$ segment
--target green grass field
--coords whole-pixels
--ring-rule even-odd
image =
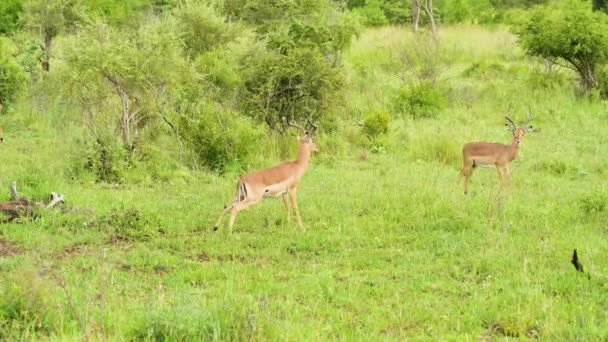
[[[239,215],[233,232],[211,230],[224,204],[232,198],[238,175],[230,172],[222,176],[177,167],[167,175],[137,175],[137,180],[113,186],[71,177],[69,131],[50,129],[44,114],[26,113],[5,123],[5,142],[0,148],[0,200],[9,200],[9,183],[16,180],[21,195],[40,198],[54,190],[66,195],[69,205],[82,210],[69,213],[46,211],[39,218],[0,226],[0,340],[127,340],[131,339],[174,340],[480,340],[509,338],[555,340],[600,340],[608,338],[606,285],[608,216],[608,106],[599,100],[577,99],[571,74],[556,72],[556,87],[537,81],[543,64],[525,57],[510,34],[503,30],[490,31],[476,27],[455,27],[442,30],[442,42],[453,59],[443,78],[452,91],[448,105],[436,119],[395,118],[379,150],[361,142],[359,128],[346,123],[338,143],[322,133],[317,141],[322,151],[314,157],[297,193],[306,230],[299,230],[294,220],[288,225],[282,200],[266,200]],[[352,107],[364,110],[387,107],[389,88],[400,81],[392,74],[390,46],[406,46],[411,34],[406,29],[386,28],[362,33],[346,57]],[[470,141],[511,142],[502,119],[509,101],[514,105],[513,117],[522,121],[529,105],[534,110],[536,133],[525,135],[519,158],[512,163],[513,192],[499,195],[495,169],[476,169],[470,184],[471,195],[465,199],[457,182],[463,144]],[[569,261],[575,247],[591,279],[575,271]],[[261,166],[270,166],[280,161],[271,150]],[[485,65],[480,72],[470,72],[473,65]],[[270,149],[260,145],[261,154]]]

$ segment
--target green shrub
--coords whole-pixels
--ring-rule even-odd
[[[262,138],[262,132],[259,126],[253,123],[251,119],[241,116],[234,112],[228,111],[221,112],[211,106],[205,106],[192,116],[181,116],[178,122],[179,132],[186,146],[196,155],[198,160],[208,169],[222,173],[228,168],[244,169],[249,161],[253,158],[259,149],[259,143]]]
[[[419,118],[433,118],[437,116],[446,105],[446,99],[444,94],[437,89],[429,82],[424,82],[420,84],[407,87],[402,87],[398,90],[394,100],[394,108],[396,112],[404,116],[409,116],[416,119]]]
[[[0,105],[3,105],[15,100],[16,97],[24,90],[26,81],[26,74],[14,58],[13,56],[15,52],[11,42],[7,39],[0,37]]]
[[[364,121],[362,130],[367,137],[373,140],[382,135],[387,133],[388,131],[391,118],[388,112],[384,111],[376,111],[367,115]]]
[[[385,25],[389,23],[388,19],[387,19],[379,1],[368,1],[365,6],[358,8],[353,11],[355,14],[359,16],[361,23],[367,26],[381,26]]]

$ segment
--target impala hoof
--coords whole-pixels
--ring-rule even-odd
[[[218,226],[214,226],[213,228],[213,232],[216,232],[218,230]]]

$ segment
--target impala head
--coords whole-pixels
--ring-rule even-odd
[[[307,122],[310,127],[308,130],[300,125],[293,122],[287,120],[287,124],[288,126],[296,128],[302,132],[303,136],[299,137],[298,138],[302,147],[306,148],[310,152],[319,152],[319,148],[317,144],[313,141],[313,136],[317,129],[317,126],[311,122],[309,118],[307,118]]]
[[[528,132],[532,131],[533,127],[528,125],[530,121],[534,120],[534,116],[529,108],[529,118],[518,126],[509,116],[510,111],[511,107],[510,103],[505,117],[508,122],[506,126],[510,131],[513,135],[513,142],[516,146],[520,145],[522,137]]]

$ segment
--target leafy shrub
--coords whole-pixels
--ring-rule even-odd
[[[382,26],[388,24],[388,19],[387,19],[379,1],[367,1],[365,5],[352,11],[359,16],[361,23],[367,26]]]
[[[0,37],[0,105],[6,104],[14,100],[25,88],[26,74],[14,58],[13,56],[15,52],[11,42],[7,39]]]
[[[333,114],[332,110],[342,102],[342,93],[344,82],[344,76],[341,69],[329,62],[319,49],[292,48],[287,55],[271,52],[252,55],[246,63],[245,78],[244,83],[238,98],[240,106],[245,113],[267,124],[270,128],[279,130],[284,127],[284,118],[305,122],[307,115],[316,120],[321,116]]]
[[[185,143],[197,157],[200,162],[208,169],[221,173],[229,167],[244,168],[259,149],[258,145],[262,137],[260,128],[249,119],[229,111],[220,112],[220,110],[209,105],[201,107],[194,115],[180,117],[178,123],[180,133]]]
[[[128,168],[132,167],[132,161],[128,152],[112,135],[109,131],[98,132],[77,138],[75,143],[70,162],[66,164],[65,174],[68,178],[75,179],[81,179],[88,174],[92,174],[96,182],[115,183],[121,183],[123,180],[124,173]]]
[[[238,28],[233,24],[226,22],[226,18],[217,12],[214,8],[207,4],[201,3],[184,2],[175,12],[182,38],[186,47],[186,52],[192,59],[200,54],[211,50],[219,46],[234,40],[238,33]]]
[[[379,136],[387,133],[391,119],[389,113],[385,111],[376,111],[367,115],[364,121],[363,126],[363,131],[366,136],[372,140],[376,139]]]
[[[402,87],[398,90],[393,103],[395,111],[400,114],[405,116],[409,116],[416,119],[419,118],[435,118],[446,105],[446,99],[444,95],[429,82],[424,82],[420,84],[407,87]]]

